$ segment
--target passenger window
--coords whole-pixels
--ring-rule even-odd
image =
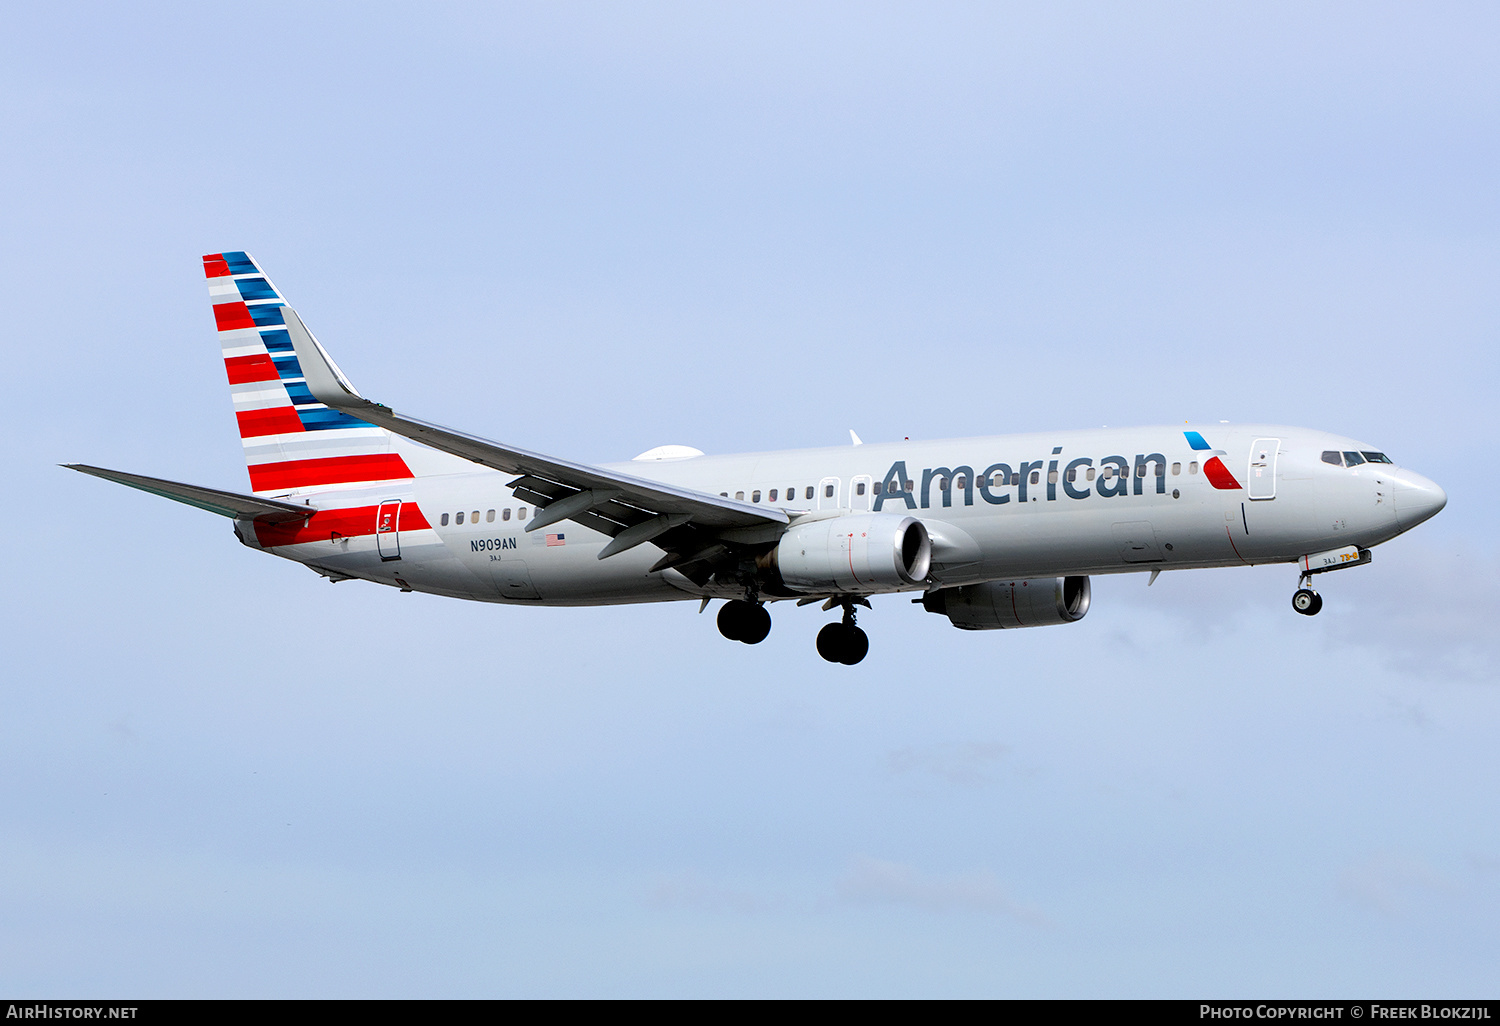
[[[728,497],[728,493],[726,492],[722,492],[720,493],[721,497]]]
[[[1328,450],[1322,452],[1321,456],[1322,462],[1335,466],[1342,466],[1342,457],[1339,451]]]
[[[1039,484],[1040,478],[1040,471],[1032,471],[1030,475],[1030,482],[1033,486]]]
[[[1198,473],[1199,465],[1196,461],[1191,461],[1188,466],[1190,476]]]
[[[778,495],[778,489],[771,489],[768,494],[768,501],[773,503],[777,501]]]
[[[491,523],[495,521],[496,512],[493,508],[486,512],[486,522]]]
[[[1159,462],[1155,462],[1155,466],[1154,477],[1163,478],[1166,476],[1166,467],[1164,463]]]
[[[1359,465],[1365,462],[1364,458],[1357,452],[1345,451],[1343,454],[1346,466],[1351,467]]]
[[[462,525],[464,522],[465,514],[460,511],[456,515],[455,521],[457,525]]]
[[[1020,476],[1018,472],[1016,473],[1012,473],[1010,477],[1010,485],[1017,486],[1020,484]]]
[[[806,500],[812,500],[814,497],[814,486],[807,486],[805,496]]]
[[[742,491],[736,491],[735,496],[735,500],[743,501],[745,497],[745,493],[741,490]]]
[[[440,526],[447,526],[449,523],[449,513],[442,513],[440,519]]]
[[[1001,487],[1005,486],[1006,482],[1004,475],[996,473],[991,480],[992,487]]]
[[[520,507],[518,511],[517,516],[518,520],[524,520],[526,517],[526,507]]]
[[[785,493],[787,502],[791,502],[795,501],[796,493],[796,488],[794,486],[787,489]]]
[[[1173,462],[1171,472],[1173,476],[1179,476],[1181,472],[1182,466],[1180,462]]]
[[[966,477],[959,476],[956,480],[955,484],[958,489],[968,489],[968,482]]]
[[[760,490],[754,490],[752,493],[752,497],[751,501],[758,504],[761,500],[761,494]]]
[[[825,497],[831,498],[834,496],[835,486],[831,484],[825,486],[824,491]]]
[[[939,478],[938,484],[939,490],[944,491],[948,490],[949,486],[949,480],[945,477],[943,478]]]
[[[1392,464],[1392,461],[1385,454],[1378,452],[1362,452],[1361,454],[1368,462],[1373,463]]]
[[[1086,469],[1085,477],[1087,481],[1094,481],[1096,474],[1095,468],[1090,467]]]
[[[1053,470],[1048,472],[1048,482],[1055,485],[1058,481],[1059,477],[1057,470]]]
[[[856,484],[856,494],[862,496],[866,493],[866,485],[863,481]]]
[[[1105,480],[1112,480],[1116,472],[1116,468],[1112,465],[1102,468],[1102,478]]]
[[[914,491],[914,482],[908,479],[904,483],[905,491],[909,493]]]
[[[479,517],[480,515],[478,510],[474,510],[476,511],[472,511],[471,518],[471,523],[475,524],[479,523]]]
[[[511,518],[512,512],[510,508],[505,508],[502,512],[502,521],[509,521]]]
[[[1071,468],[1066,471],[1066,479],[1068,482],[1072,482],[1076,481],[1076,475],[1077,473],[1076,468]]]

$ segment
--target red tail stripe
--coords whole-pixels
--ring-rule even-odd
[[[217,326],[217,330],[221,332],[231,330],[255,327],[255,323],[244,301],[216,304],[213,308]]]
[[[267,547],[318,541],[327,542],[335,535],[343,537],[356,537],[374,534],[379,505],[316,511],[308,520],[286,524],[256,523],[256,535],[261,545]],[[403,532],[431,528],[415,502],[404,502],[400,507],[399,530]]]
[[[334,457],[252,465],[249,469],[253,491],[270,491],[335,484],[413,478],[413,474],[399,454],[385,453]]]
[[[278,380],[280,375],[269,355],[263,353],[243,356],[224,358],[230,385],[254,382]]]
[[[210,279],[223,276],[227,276],[231,273],[221,253],[202,256],[206,277]]]
[[[1240,488],[1241,486],[1228,469],[1224,465],[1218,457],[1213,457],[1204,463],[1204,473],[1215,489],[1228,490],[1235,490]]]
[[[236,412],[241,438],[247,438],[273,434],[305,431],[303,425],[294,408],[290,406]]]

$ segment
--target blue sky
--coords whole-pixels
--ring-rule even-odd
[[[12,12],[0,48],[0,294],[13,395],[2,407],[11,577],[0,625],[0,990],[26,994],[184,996],[844,995],[1485,995],[1500,985],[1500,895],[1497,485],[1488,471],[1500,265],[1500,15],[1483,4],[602,5],[42,6]],[[1443,484],[1451,502],[1441,516],[1322,585],[1325,613],[1306,620],[1287,608],[1295,573],[1278,568],[1097,579],[1090,616],[1067,628],[971,635],[891,598],[863,616],[873,655],[854,672],[815,658],[816,609],[777,609],[771,639],[753,649],[724,642],[695,606],[575,610],[500,609],[321,579],[238,546],[223,520],[55,468],[75,460],[234,489],[247,487],[197,257],[237,247],[253,252],[366,394],[458,428],[574,458],[609,461],[669,442],[723,452],[885,439],[1216,419],[1297,424],[1353,434]]]

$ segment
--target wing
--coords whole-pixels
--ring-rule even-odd
[[[395,433],[490,468],[519,476],[509,484],[520,498],[527,499],[540,509],[525,527],[528,532],[568,519],[612,537],[598,556],[602,560],[650,540],[668,552],[652,571],[674,566],[692,578],[706,580],[714,564],[721,562],[733,546],[774,541],[791,520],[785,512],[556,458],[476,437],[403,415],[362,397],[348,382],[291,308],[281,310],[309,390],[319,402]]]
[[[309,507],[252,496],[79,464],[65,464],[64,467],[141,490],[231,518],[250,519],[275,523],[284,523],[307,518],[317,511]]]

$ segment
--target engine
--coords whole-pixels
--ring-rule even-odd
[[[844,515],[795,525],[787,530],[764,561],[777,570],[786,586],[796,591],[815,592],[872,593],[920,585],[928,576],[931,559],[931,542],[924,525],[915,518],[892,514],[873,513]]]
[[[1074,622],[1083,618],[1089,608],[1091,592],[1088,576],[1067,577],[984,583],[927,592],[920,601],[929,612],[947,615],[954,626],[968,630],[982,630],[1042,626]]]

